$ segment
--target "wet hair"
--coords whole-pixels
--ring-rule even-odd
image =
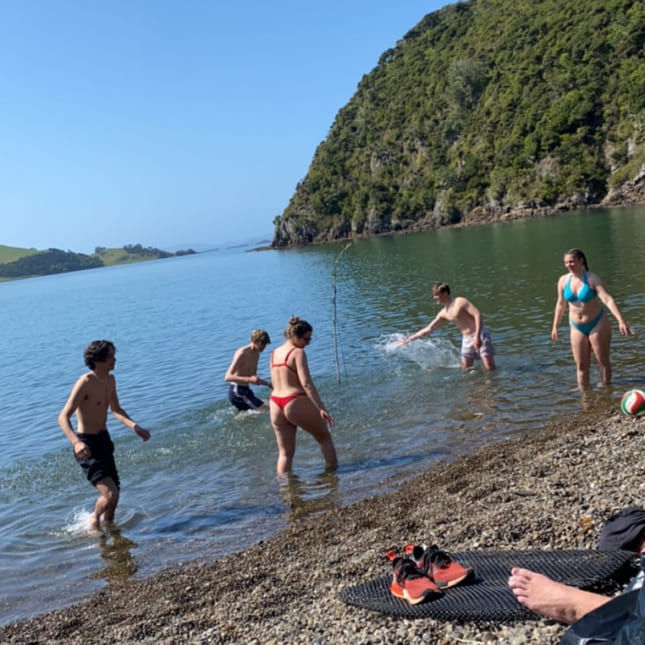
[[[442,294],[444,293],[448,295],[451,293],[449,285],[443,282],[438,282],[433,285],[432,292],[434,294]]]
[[[91,342],[84,352],[84,360],[87,367],[94,369],[97,362],[104,362],[107,358],[110,351],[115,352],[116,348],[112,342],[107,340],[96,340]]]
[[[313,328],[310,323],[296,316],[292,316],[289,320],[289,324],[284,333],[285,338],[289,339],[294,337],[301,338],[308,332],[312,332]]]
[[[254,329],[251,335],[251,342],[255,342],[266,345],[271,342],[269,335],[265,330],[261,329]]]
[[[589,271],[589,269],[585,254],[581,249],[574,248],[567,251],[564,256],[570,255],[579,260],[582,259],[585,270]]]

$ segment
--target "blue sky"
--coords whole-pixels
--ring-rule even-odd
[[[0,244],[41,249],[52,247],[88,253],[96,247],[139,243],[166,249],[268,239],[273,233],[273,218],[283,211],[340,109],[352,96],[360,79],[376,65],[379,57],[427,14],[449,3],[440,1],[400,0],[286,0],[227,3],[219,0],[2,0],[0,18],[0,137],[3,153],[0,158]]]

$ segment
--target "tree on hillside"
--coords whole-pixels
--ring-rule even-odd
[[[628,0],[471,0],[447,6],[425,17],[379,59],[377,66],[360,80],[356,93],[338,113],[326,139],[319,145],[304,180],[300,181],[285,211],[275,219],[274,247],[347,237],[355,233],[374,233],[418,226],[437,226],[465,220],[481,211],[501,215],[514,208],[565,208],[601,202],[615,187],[637,178],[645,158],[645,4]]]
[[[104,266],[102,261],[98,258],[82,254],[53,248],[32,255],[24,257],[12,262],[0,264],[0,277],[11,278],[45,275],[100,267]]]

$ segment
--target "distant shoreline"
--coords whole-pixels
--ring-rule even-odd
[[[2,262],[0,259],[0,283],[12,281],[42,277],[49,275],[55,275],[82,270],[137,263],[169,258],[231,250],[245,249],[249,252],[267,250],[273,250],[270,244],[266,246],[266,240],[262,240],[259,246],[246,242],[196,250],[191,248],[174,252],[166,251],[149,247],[142,251],[155,251],[156,255],[149,255],[133,253],[128,253],[127,257],[122,255],[127,246],[122,249],[103,249],[103,253],[110,253],[112,257],[118,254],[123,256],[121,260],[111,260],[105,264],[61,271],[27,274],[9,277],[1,275],[3,265],[10,264],[16,260]],[[89,258],[102,256],[102,254],[85,254],[68,251],[64,252],[57,249],[49,249],[49,251],[55,251],[73,256],[80,256]],[[25,249],[25,255],[18,258],[31,256],[48,252],[45,250]],[[15,250],[18,248],[0,245],[0,251],[3,247],[7,249]]]
[[[95,254],[84,254],[52,248],[45,250],[23,249],[24,255],[19,255],[20,249],[13,247],[0,246],[0,259],[3,255],[14,258],[5,262],[0,261],[0,282],[34,278],[99,268],[196,254],[197,252],[191,249],[182,250],[171,252],[152,247],[144,247],[139,244],[115,248],[96,247]]]
[[[319,239],[307,244],[293,244],[277,247],[272,246],[255,250],[282,250],[327,244],[349,242],[366,239],[431,231],[465,228],[544,217],[553,217],[579,210],[615,209],[639,206],[645,206],[645,180],[638,185],[635,195],[631,195],[629,199],[623,195],[615,197],[615,201],[605,201],[593,204],[562,204],[551,207],[531,207],[499,208],[479,207],[470,212],[458,223],[435,226],[428,220],[420,220],[407,227],[398,227],[394,229],[372,233],[354,233],[347,237],[341,237],[334,239]]]

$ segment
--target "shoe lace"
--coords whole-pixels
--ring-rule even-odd
[[[437,567],[442,568],[448,566],[454,560],[448,552],[440,550],[436,545],[431,545],[426,551],[425,558],[429,558],[429,561]]]
[[[413,579],[425,577],[422,571],[421,572],[411,559],[404,558],[399,558],[399,561],[394,563],[394,567],[397,571],[397,576],[402,579]]]

